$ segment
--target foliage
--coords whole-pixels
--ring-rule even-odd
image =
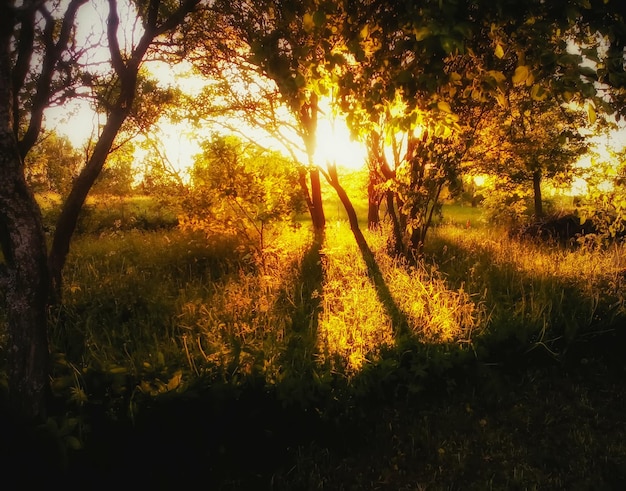
[[[599,245],[605,245],[618,241],[622,241],[626,235],[626,181],[625,177],[626,167],[626,151],[622,150],[615,155],[611,155],[608,161],[603,161],[598,158],[592,158],[590,167],[586,169],[585,181],[587,185],[587,192],[586,196],[578,200],[578,211],[581,218],[581,223],[588,219],[592,221],[596,230],[595,235],[586,238],[594,241]]]
[[[92,189],[93,194],[106,194],[114,196],[127,196],[132,193],[136,172],[134,164],[134,145],[127,144],[117,148],[108,155],[106,163]]]
[[[183,204],[185,216],[181,224],[184,228],[237,235],[242,234],[250,245],[261,251],[266,247],[266,230],[272,223],[292,219],[304,209],[301,190],[298,186],[299,175],[292,162],[276,152],[270,152],[250,144],[246,144],[235,137],[215,136],[205,143],[203,153],[198,156],[191,174],[191,190]]]
[[[44,135],[25,159],[25,172],[27,181],[34,192],[51,192],[63,195],[67,194],[84,161],[84,157],[71,143],[67,137],[59,136],[54,131]]]
[[[506,193],[499,201],[516,202],[523,207],[520,198],[530,191],[533,201],[528,210],[539,218],[544,214],[542,188],[546,181],[557,187],[568,185],[576,174],[575,163],[588,150],[588,142],[583,135],[586,131],[586,117],[584,112],[578,109],[557,104],[552,98],[541,101],[524,98],[519,89],[511,86],[505,93],[505,108],[498,113],[488,114],[480,129],[475,135],[475,142],[469,150],[465,167],[473,174],[488,174],[498,182],[493,191]],[[485,204],[499,214],[504,211],[495,197],[496,207],[492,206],[493,196]],[[513,214],[520,218],[520,213],[512,208]],[[516,86],[524,82],[516,81]]]

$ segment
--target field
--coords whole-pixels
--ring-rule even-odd
[[[133,203],[92,204],[84,218],[65,271],[63,306],[51,311],[51,340],[54,362],[52,383],[56,404],[46,426],[30,433],[3,423],[2,461],[7,473],[37,468],[50,482],[84,489],[141,488],[172,489],[195,485],[208,489],[450,490],[519,489],[623,489],[626,484],[626,411],[625,332],[626,259],[622,245],[600,251],[587,248],[566,249],[515,239],[482,223],[480,209],[448,204],[427,245],[424,260],[416,266],[389,258],[384,233],[365,232],[374,261],[365,261],[337,205],[328,205],[329,226],[323,244],[314,241],[306,225],[276,230],[266,250],[254,253],[231,238],[185,233],[176,228],[174,215],[137,198]]]

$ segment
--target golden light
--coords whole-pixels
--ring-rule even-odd
[[[363,144],[353,139],[347,126],[344,119],[338,118],[331,119],[327,118],[319,119],[317,131],[317,147],[314,157],[314,161],[319,165],[332,164],[353,170],[361,169],[366,164],[366,150]]]

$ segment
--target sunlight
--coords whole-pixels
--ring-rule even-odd
[[[314,156],[314,160],[318,165],[333,164],[353,170],[361,169],[366,164],[366,150],[363,144],[353,139],[344,119],[340,118],[323,117],[318,121],[317,138],[317,148]]]

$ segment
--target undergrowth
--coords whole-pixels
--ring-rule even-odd
[[[506,412],[517,422],[523,421],[515,402],[506,398],[508,379],[493,375],[493,369],[526,363],[531,352],[561,363],[575,344],[604,332],[616,331],[625,314],[626,261],[623,246],[601,251],[589,248],[568,249],[517,241],[497,231],[466,224],[467,213],[459,218],[447,219],[432,232],[421,263],[412,266],[387,254],[384,232],[364,232],[377,268],[366,262],[345,221],[330,225],[323,242],[317,242],[306,227],[281,229],[261,253],[231,238],[184,233],[179,230],[125,230],[114,225],[97,235],[80,234],[74,242],[64,276],[63,304],[51,311],[52,383],[58,416],[50,423],[68,448],[87,446],[97,418],[136,424],[151,416],[150,410],[175,400],[188,401],[210,392],[210,407],[226,419],[232,401],[241,401],[249,394],[279,403],[278,413],[291,407],[348,429],[371,420],[370,408],[383,407],[388,412],[381,424],[396,424],[413,434],[411,442],[402,437],[385,443],[396,460],[384,463],[390,470],[420,456],[427,463],[419,477],[454,484],[461,474],[481,474],[465,468],[447,481],[441,469],[454,468],[454,455],[469,456],[477,450],[459,436],[468,431],[456,426],[451,440],[446,440],[437,410],[425,405],[414,420],[389,408],[389,403],[411,406],[417,400],[426,402],[433,392],[451,398],[457,406],[446,407],[445,417],[466,421],[491,444],[514,448],[519,434],[508,437],[492,427],[493,419],[471,408],[506,402]],[[324,449],[295,443],[299,452],[294,469],[276,474],[276,486],[328,487],[331,476],[343,477],[355,466],[342,456],[326,454]],[[528,484],[549,477],[549,471],[524,464],[525,454],[504,451],[521,476],[481,475],[481,482]],[[460,388],[472,373],[482,381],[481,389]],[[482,463],[501,458],[492,447],[481,451]],[[361,436],[367,440],[387,431],[375,425]],[[590,427],[567,436],[573,442],[589,437]],[[361,486],[369,479],[384,479],[365,473],[354,478]],[[532,412],[529,421],[539,425],[539,412]],[[223,456],[218,448],[212,458],[217,463]],[[596,469],[596,461],[580,463]],[[511,467],[499,461],[507,472]]]

